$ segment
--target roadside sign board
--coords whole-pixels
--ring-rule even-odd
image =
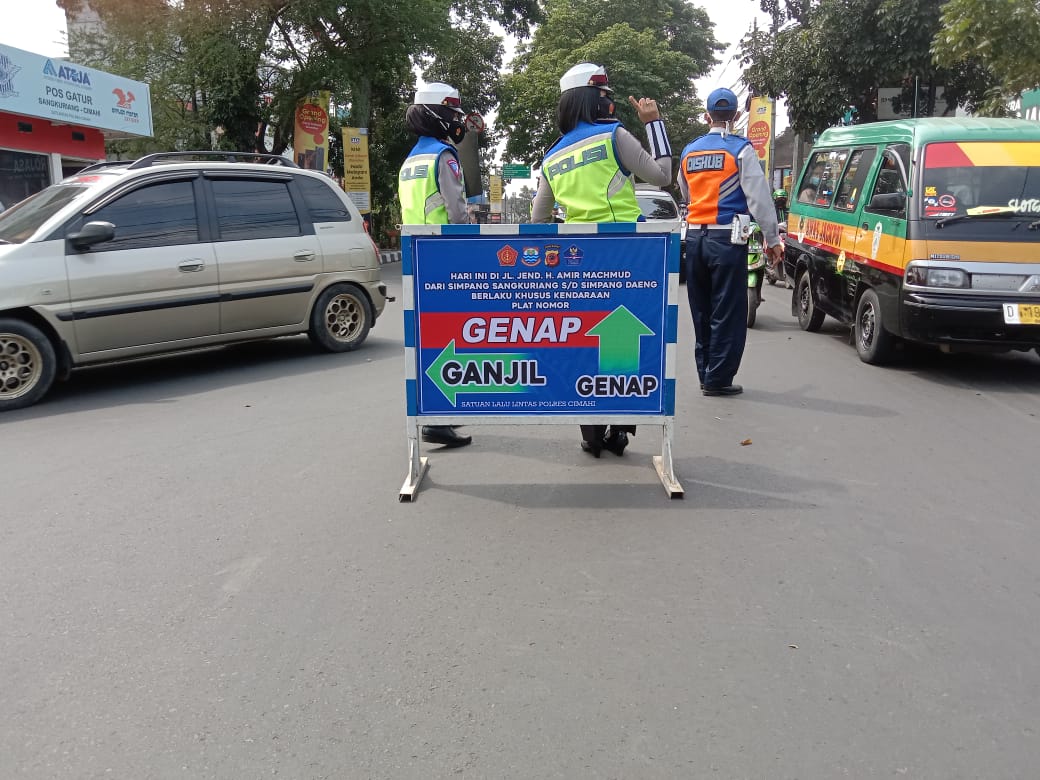
[[[671,415],[675,397],[665,373],[668,250],[670,235],[592,235],[416,237],[413,244],[416,342],[416,415],[494,415],[514,417],[533,415]]]
[[[502,177],[509,179],[527,179],[531,177],[531,170],[529,165],[509,163],[502,166]]]
[[[485,424],[661,424],[661,455],[653,458],[654,469],[671,498],[683,496],[672,467],[672,430],[675,412],[675,370],[677,361],[679,236],[649,223],[585,225],[405,225],[401,231],[401,277],[405,315],[406,389],[410,467],[399,500],[413,500],[429,460],[419,456],[418,425]]]
[[[671,498],[683,495],[672,470],[671,435],[674,414],[678,292],[679,238],[650,223],[471,225],[409,225],[402,228],[402,274],[405,323],[406,387],[410,467],[400,498],[412,501],[429,459],[419,457],[418,426],[464,424],[661,424],[663,433],[662,455],[653,459],[660,478]]]

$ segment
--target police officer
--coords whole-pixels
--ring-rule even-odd
[[[564,208],[567,222],[636,222],[642,219],[635,195],[633,175],[658,186],[666,186],[671,178],[671,148],[655,100],[629,96],[629,101],[645,125],[651,151],[644,150],[641,142],[617,121],[615,104],[605,68],[592,63],[580,63],[567,71],[560,80],[561,95],[557,111],[557,121],[561,136],[545,154],[538,189],[532,205],[532,222],[552,222],[555,202]],[[606,426],[582,426],[582,449],[598,458],[604,448],[620,456],[628,443],[628,433],[635,433],[635,426],[613,426],[608,434]],[[605,154],[578,167],[563,167],[559,162],[594,146],[604,146]]]
[[[434,81],[417,90],[413,104],[407,110],[405,119],[409,129],[419,137],[399,173],[399,195],[403,224],[458,224],[468,222],[463,174],[458,155],[453,144],[459,144],[466,132],[459,91],[447,84]],[[452,426],[423,426],[422,432],[423,441],[448,447],[460,447],[470,444],[471,436],[459,434]]]
[[[736,95],[730,89],[718,88],[708,96],[706,120],[710,125],[709,133],[690,143],[681,154],[677,183],[687,204],[686,271],[687,291],[696,337],[695,358],[703,394],[707,396],[732,396],[742,392],[742,386],[733,383],[744,351],[747,326],[747,243],[734,234],[734,221],[750,212],[762,230],[770,262],[778,263],[784,254],[770,190],[754,149],[746,138],[731,133],[731,124],[738,116]]]

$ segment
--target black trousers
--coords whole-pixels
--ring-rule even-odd
[[[687,292],[695,333],[695,358],[700,381],[706,389],[731,385],[739,368],[745,346],[747,329],[747,245],[733,245],[729,239],[729,230],[697,230],[690,229],[686,241],[686,277]]]

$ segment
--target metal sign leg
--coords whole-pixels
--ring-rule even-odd
[[[653,457],[654,467],[669,497],[673,499],[684,499],[684,491],[674,472],[672,454],[672,441],[673,423],[669,418],[662,427],[662,455]]]
[[[409,421],[407,426],[408,442],[409,471],[403,484],[399,496],[399,502],[413,502],[416,498],[420,484],[428,469],[428,458],[420,456],[419,441],[419,428],[414,419]]]

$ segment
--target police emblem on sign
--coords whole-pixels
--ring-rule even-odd
[[[559,265],[560,261],[560,245],[548,244],[545,247],[545,265],[548,267],[555,267]]]
[[[515,266],[519,254],[515,249],[508,245],[507,245],[498,250],[497,255],[500,266],[510,267]]]

